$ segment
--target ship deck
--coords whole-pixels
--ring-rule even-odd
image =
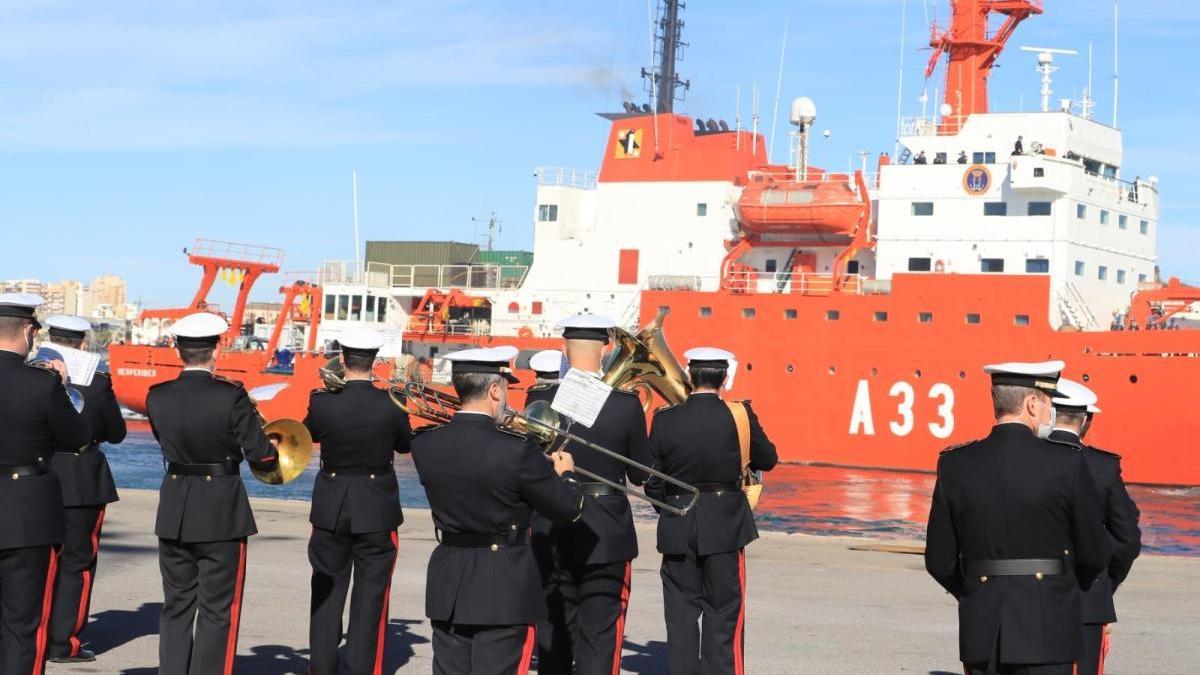
[[[747,673],[962,673],[957,661],[956,612],[952,600],[924,573],[921,556],[875,550],[871,540],[766,532],[748,551]],[[83,636],[100,655],[94,664],[48,665],[47,673],[114,673],[146,675],[156,672],[158,614],[161,598],[153,525],[157,498],[153,491],[122,489],[122,501],[111,506],[107,516],[90,626]],[[236,672],[248,675],[304,673],[310,572],[306,552],[308,503],[258,498],[253,501],[260,534],[252,539]],[[1179,591],[1200,587],[1200,559],[1149,555],[1140,558],[1117,598],[1121,623],[1116,627],[1108,671],[1124,675],[1188,673],[1200,662],[1200,616],[1192,606],[1192,594]],[[422,613],[426,563],[435,541],[428,511],[407,509],[393,581],[385,674],[431,672],[430,628]],[[642,556],[635,561],[623,665],[623,673],[666,673],[661,591],[652,525],[638,525]],[[906,542],[888,541],[877,548],[904,548]]]

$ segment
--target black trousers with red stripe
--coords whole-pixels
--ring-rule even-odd
[[[347,531],[332,531],[313,527],[307,554],[312,565],[310,619],[310,674],[315,675],[377,675],[382,670],[391,581],[398,550],[397,530],[351,534]],[[338,648],[343,634],[342,620],[348,592],[351,594],[345,670],[339,670]],[[350,591],[352,572],[354,588]]]
[[[698,557],[694,550],[684,555],[664,555],[660,572],[664,590],[664,610],[667,630],[669,671],[671,675],[743,675],[744,629],[745,566],[744,549]]]
[[[1077,663],[1076,675],[1101,675],[1103,671],[1103,665],[1105,653],[1104,624],[1083,624],[1083,650]]]
[[[236,652],[246,565],[246,538],[235,540],[198,543],[186,543],[163,539],[159,539],[159,560],[164,592],[164,602],[160,620],[160,637],[159,641],[160,675],[228,675],[232,672]]]
[[[1074,669],[1074,663],[1031,665],[1018,665],[1000,664],[993,666],[985,664],[964,664],[964,668],[967,675],[1073,675]]]
[[[58,557],[55,547],[47,546],[0,550],[0,671],[5,675],[40,675],[43,671],[46,656],[47,630]]]
[[[440,621],[432,621],[434,661],[432,671],[434,675],[528,675],[535,641],[535,628],[531,625],[490,626],[482,625],[461,625]]]
[[[87,621],[97,565],[100,535],[106,506],[69,507],[65,508],[65,530],[54,594],[53,605],[49,627],[49,641],[48,653],[49,657],[76,656],[82,647],[79,636]]]
[[[539,675],[612,675],[619,671],[625,619],[629,600],[631,563],[627,561],[594,565],[572,565],[559,560],[544,568],[544,590],[549,616],[537,625]]]

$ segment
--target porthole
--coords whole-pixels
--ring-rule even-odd
[[[917,368],[914,372],[914,376],[917,378],[921,378],[922,376],[922,370]]]
[[[1091,381],[1090,380],[1090,375],[1086,373],[1084,373],[1081,379],[1085,382]]]
[[[756,316],[756,308],[742,308],[742,314],[743,318],[750,319]]]
[[[786,371],[790,374],[794,372],[794,367],[791,363],[786,366]]]
[[[870,372],[872,376],[874,376],[878,375],[878,369],[874,367],[872,367]]]
[[[746,370],[748,371],[752,371],[753,367],[753,364],[751,363],[747,363],[746,366]]]
[[[1014,325],[1019,326],[1028,326],[1030,322],[1030,318],[1029,315],[1019,314],[1014,317]]]
[[[828,367],[827,371],[829,375],[834,375],[836,372],[836,368],[832,365]]]
[[[798,314],[796,309],[784,309],[784,318],[788,320],[795,320]]]
[[[1135,374],[1130,374],[1129,379],[1130,383],[1135,384],[1137,384],[1138,380],[1138,376]]]
[[[826,321],[836,321],[840,319],[840,310],[826,310]]]
[[[962,380],[966,378],[966,372],[964,371],[959,371],[958,376],[960,380]]]

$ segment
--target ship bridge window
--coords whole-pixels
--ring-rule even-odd
[[[912,216],[932,216],[934,212],[934,206],[933,202],[912,202],[911,207]]]
[[[1077,219],[1082,220],[1086,219],[1087,215],[1087,209],[1086,205],[1082,204],[1077,204],[1076,213]]]
[[[1042,258],[1033,258],[1026,260],[1025,270],[1027,274],[1045,274],[1049,273],[1049,260]]]
[[[1138,274],[1138,282],[1139,284],[1144,283],[1147,281],[1147,275],[1145,274]]]
[[[1098,267],[1098,279],[1102,281],[1107,280],[1108,270],[1107,266],[1102,265]]]
[[[380,298],[378,304],[378,322],[386,322],[386,312],[388,304],[388,300],[385,298]]]
[[[856,260],[852,260],[847,263],[846,272],[848,274],[858,274],[860,270],[860,262]]]
[[[365,319],[369,321],[376,321],[376,297],[368,294],[365,300]]]
[[[707,203],[697,203],[696,208],[696,215],[702,217],[707,215]]]
[[[323,318],[327,320],[332,320],[335,318],[336,296],[332,295],[326,295],[324,303],[324,314]]]
[[[556,222],[558,219],[558,205],[554,204],[542,204],[538,206],[538,218],[539,222]]]
[[[1106,210],[1100,210],[1100,224],[1105,225],[1109,224],[1110,212]]]
[[[1004,259],[1000,258],[983,258],[981,261],[981,272],[988,273],[1000,273],[1004,272]]]
[[[1028,208],[1027,215],[1032,216],[1050,216],[1052,213],[1052,207],[1051,202],[1037,201],[1039,202],[1028,202]]]
[[[996,152],[972,152],[972,162],[975,164],[992,164],[996,163]]]
[[[768,273],[773,273],[777,271],[777,259],[767,259],[765,262],[764,271]]]
[[[346,320],[348,315],[349,300],[349,296],[345,295],[338,295],[337,320]]]
[[[353,321],[358,321],[362,319],[362,314],[363,300],[362,296],[356,295],[352,295],[350,298],[350,305],[349,318]]]
[[[1116,273],[1116,282],[1122,285],[1126,283],[1126,278],[1127,274],[1125,270],[1119,269]]]
[[[1042,167],[1035,167],[1033,170],[1033,177],[1040,178],[1045,176],[1045,169]]]
[[[1077,260],[1074,264],[1074,272],[1075,276],[1083,277],[1085,273],[1085,265],[1084,261]]]
[[[1007,216],[1007,202],[984,202],[984,216]]]
[[[1128,230],[1128,217],[1125,215],[1118,215],[1118,226],[1120,230]]]
[[[1140,234],[1145,235],[1149,234],[1149,222],[1146,220],[1141,220],[1139,226],[1139,230]]]
[[[927,272],[931,271],[931,258],[908,258],[908,271],[917,272]]]

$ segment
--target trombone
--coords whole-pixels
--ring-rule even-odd
[[[686,491],[691,496],[683,507],[670,504],[578,466],[573,471],[593,481],[598,482],[631,496],[645,500],[659,509],[683,516],[697,503],[699,492],[697,488],[664,473],[571,433],[564,427],[561,416],[545,401],[535,401],[522,412],[505,409],[500,426],[533,439],[549,453],[564,448],[569,442],[581,445]],[[407,383],[388,391],[393,403],[409,414],[440,424],[449,422],[462,405],[458,397],[422,384]],[[404,401],[397,396],[398,391],[404,394]]]

